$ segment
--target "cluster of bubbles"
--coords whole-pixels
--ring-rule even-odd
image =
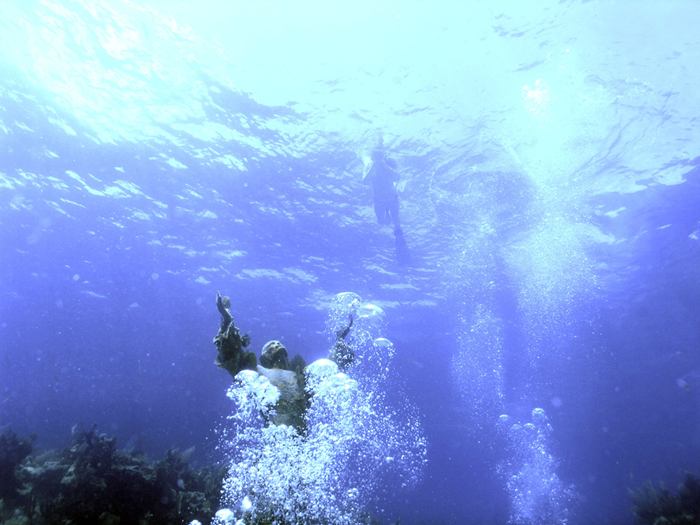
[[[531,421],[523,424],[511,421],[511,416],[501,415],[498,422],[499,429],[505,436],[508,446],[508,458],[500,468],[501,473],[505,479],[507,491],[511,501],[511,511],[509,523],[515,525],[564,525],[568,523],[569,508],[573,500],[573,488],[564,484],[556,473],[557,463],[550,451],[550,437],[552,429],[545,411],[541,408],[534,408],[531,413]]]
[[[329,313],[326,323],[328,334],[333,343],[349,324],[352,318],[352,328],[345,337],[345,341],[353,351],[354,356],[349,371],[363,386],[365,390],[382,391],[390,374],[391,366],[395,353],[395,347],[390,340],[382,336],[386,328],[385,312],[380,306],[363,301],[358,295],[352,292],[344,292],[335,296],[329,309]]]
[[[344,340],[352,349],[355,359],[344,372],[330,359],[319,359],[305,368],[305,389],[309,402],[304,415],[305,427],[302,431],[287,425],[269,424],[280,393],[267,379],[253,371],[245,371],[238,374],[228,394],[235,404],[227,440],[231,458],[228,476],[225,480],[222,503],[227,507],[217,513],[215,523],[320,523],[355,524],[369,521],[372,507],[381,501],[382,491],[415,485],[419,479],[426,461],[426,445],[421,426],[411,411],[392,412],[386,400],[386,380],[394,348],[390,341],[378,336],[384,325],[382,308],[363,302],[356,294],[345,293],[337,295],[330,306],[327,328],[334,339],[346,329],[352,316],[353,323]]]
[[[484,304],[477,304],[471,316],[459,315],[458,319],[463,328],[457,335],[458,344],[452,358],[451,374],[473,428],[483,431],[484,414],[491,421],[502,411],[505,399],[503,360],[503,345],[502,322]]]

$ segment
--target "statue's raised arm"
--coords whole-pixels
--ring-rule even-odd
[[[216,361],[217,366],[225,369],[234,377],[243,369],[256,370],[257,362],[255,353],[246,350],[250,342],[249,336],[245,334],[242,335],[235,325],[233,317],[230,311],[231,303],[229,298],[217,292],[216,302],[217,308],[221,316],[221,324],[219,330],[213,341],[216,346],[218,351]]]

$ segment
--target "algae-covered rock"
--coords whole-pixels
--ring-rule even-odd
[[[675,494],[664,487],[655,487],[651,482],[630,493],[633,504],[633,510],[637,523],[644,525],[697,525],[700,521],[700,479],[688,473]]]
[[[0,500],[0,523],[3,525],[31,525],[31,521],[21,509],[17,509],[12,510],[5,507],[3,500]]]
[[[5,430],[0,436],[0,499],[9,503],[17,499],[20,486],[16,479],[16,470],[23,461],[31,454],[33,447],[33,440],[31,439],[18,437],[15,433],[10,430]]]
[[[27,456],[14,471],[12,482],[21,487],[12,508],[6,501],[0,512],[0,524],[27,518],[34,525],[111,525],[118,524],[161,525],[183,523],[196,519],[207,521],[217,507],[225,468],[191,469],[188,460],[190,453],[170,450],[163,460],[153,463],[144,457],[118,449],[114,438],[93,430],[75,433],[71,446],[61,451],[50,451],[39,455]]]

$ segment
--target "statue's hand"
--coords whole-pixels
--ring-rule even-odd
[[[217,291],[216,304],[218,310],[220,314],[225,321],[230,321],[232,317],[228,309],[230,306],[230,300],[228,297],[221,295],[221,293]]]

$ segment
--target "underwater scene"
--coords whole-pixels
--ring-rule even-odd
[[[5,0],[0,12],[0,525],[237,525],[270,524],[700,525],[700,94],[700,3],[693,0],[493,0],[358,0],[351,2],[312,0]]]

